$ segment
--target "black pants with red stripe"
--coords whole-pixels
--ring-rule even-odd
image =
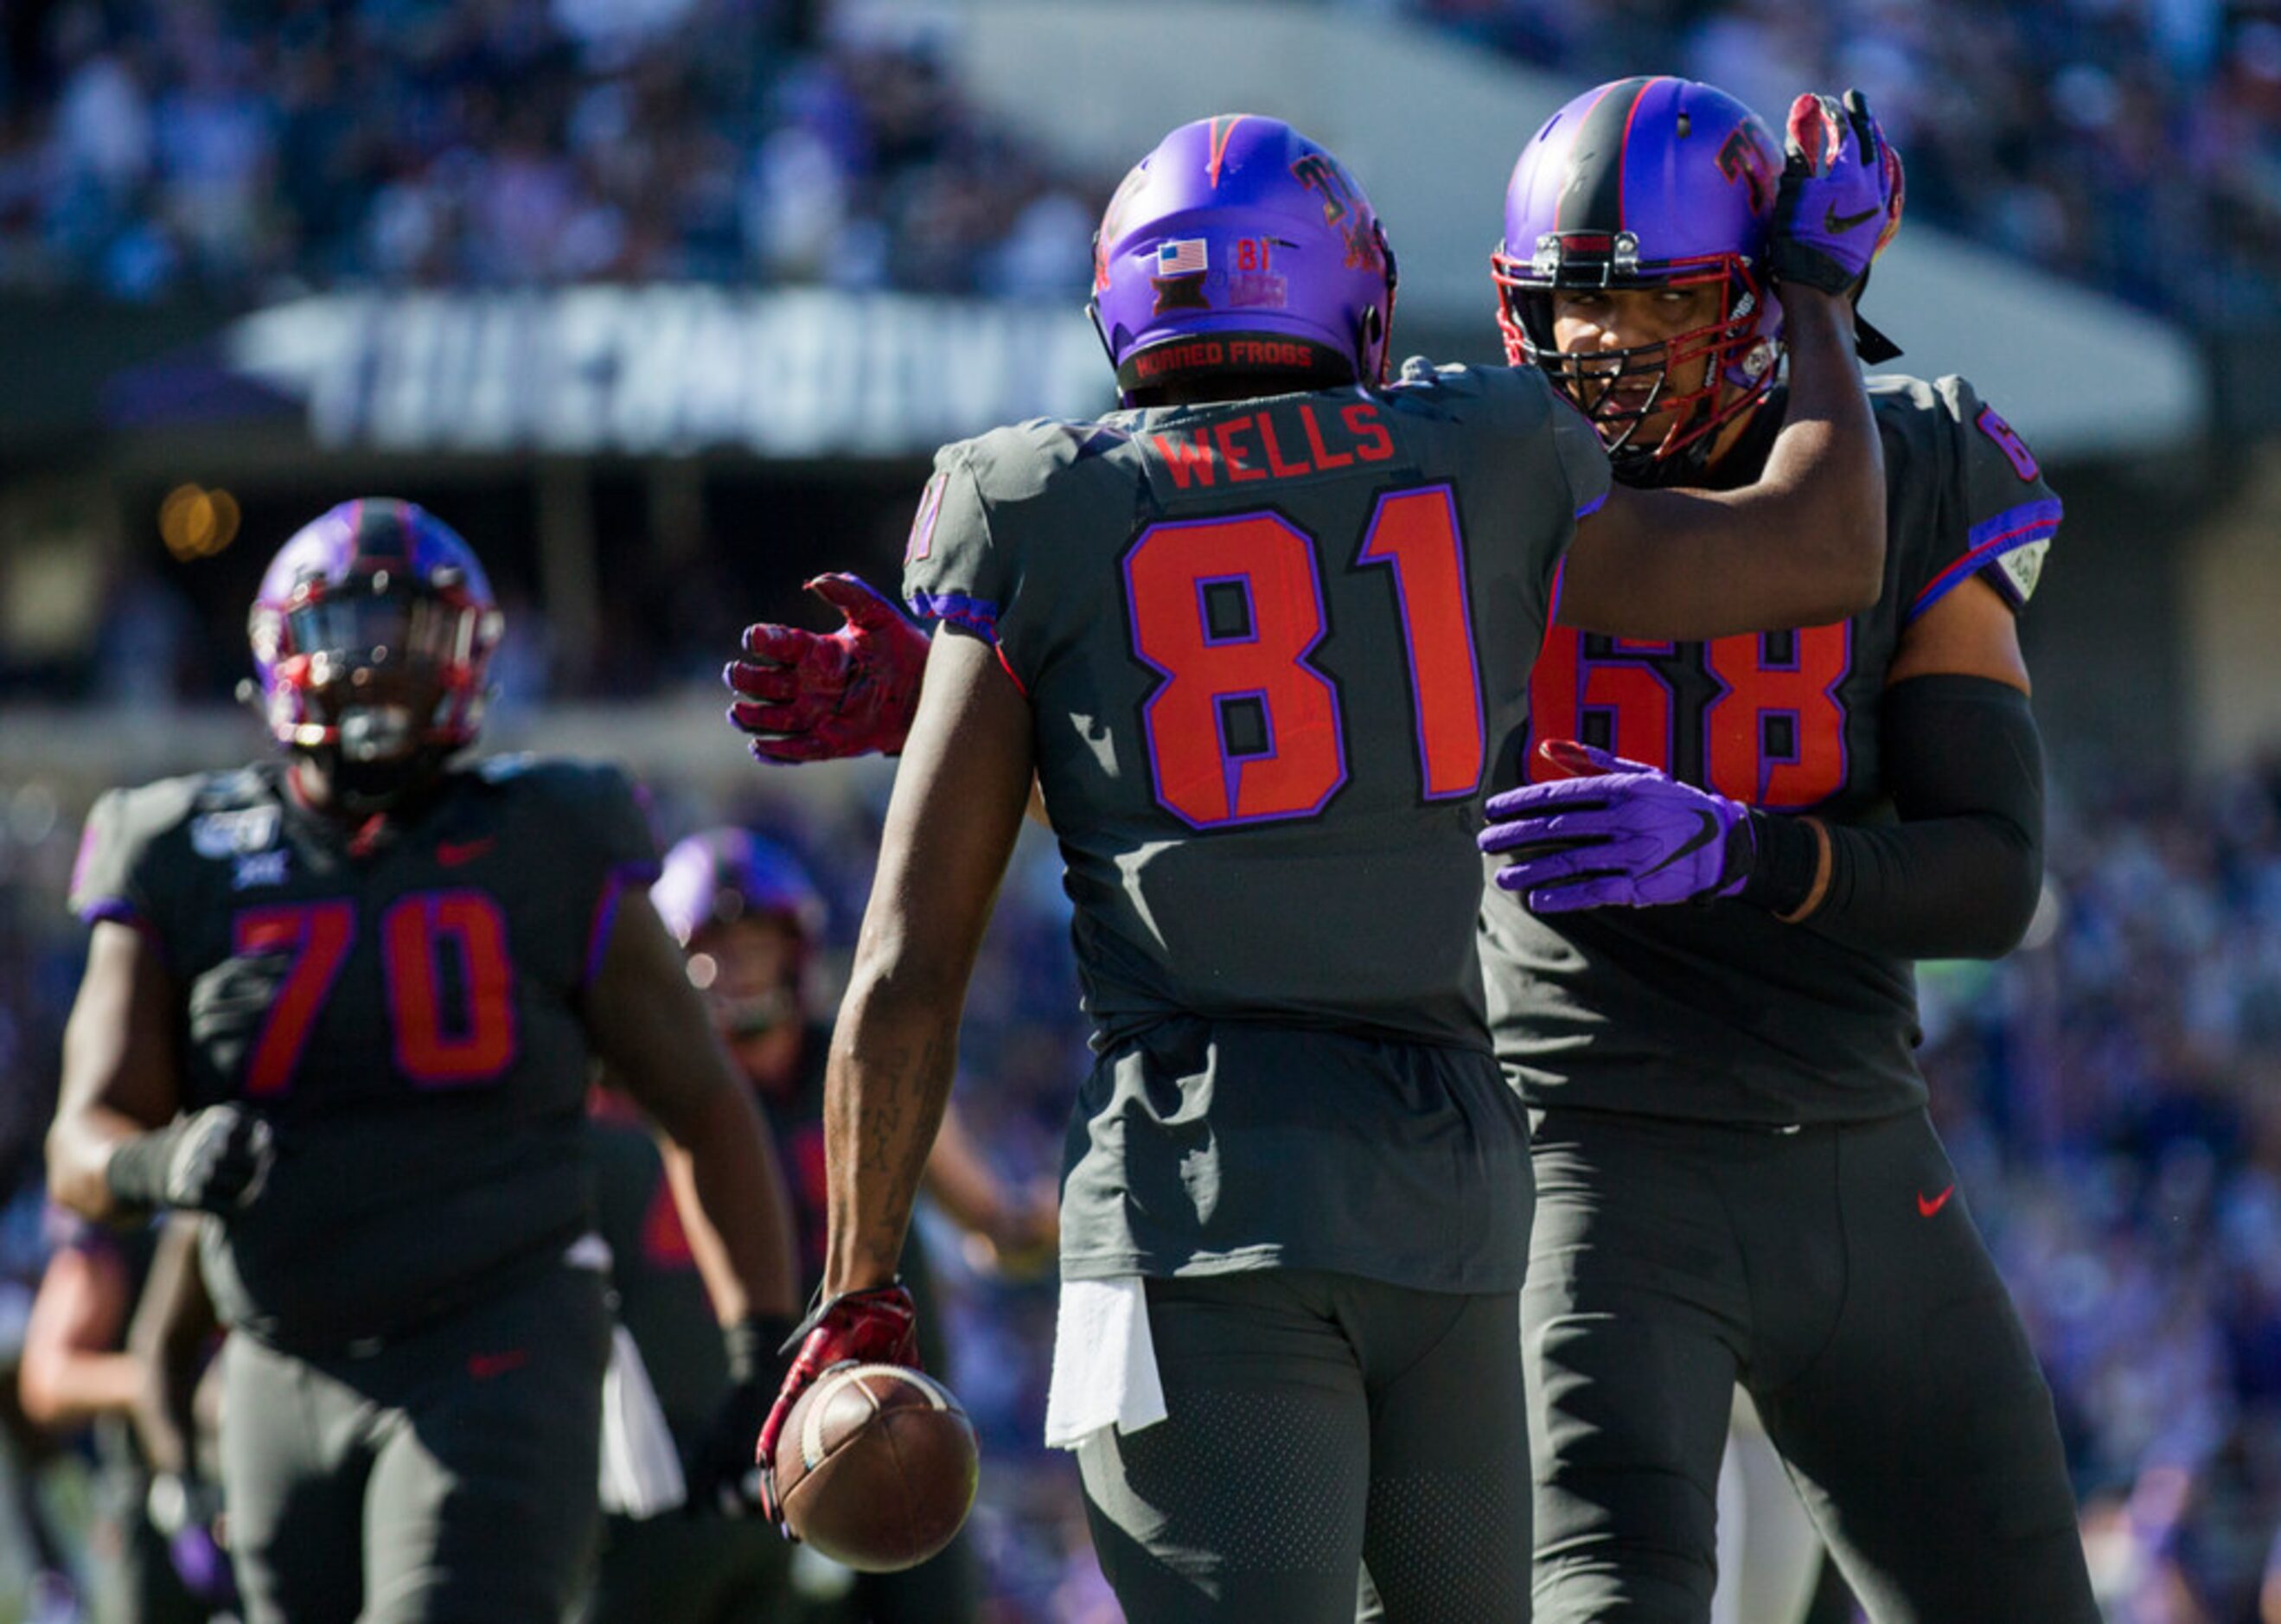
[[[1522,1319],[1535,1489],[1535,1601],[1540,1624],[1610,1619],[1702,1624],[1715,1585],[1715,1488],[1736,1381],[1747,1387],[1843,1573],[1876,1624],[2097,1624],[2050,1395],[1937,1135],[1923,1113],[1787,1132],[1556,1110],[1536,1124],[1534,1156],[1538,1200]]]

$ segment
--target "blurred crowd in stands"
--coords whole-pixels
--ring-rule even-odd
[[[1083,267],[1105,176],[1071,176],[963,101],[924,32],[862,27],[822,0],[35,0],[0,12],[0,290],[97,290],[130,300],[197,291],[246,301],[314,285],[506,285],[592,279],[769,280],[970,293],[1064,296]],[[1407,14],[1583,82],[1656,69],[1710,80],[1777,120],[1798,84],[1860,85],[1907,158],[1913,214],[2207,327],[2281,313],[2281,12],[2265,0],[1337,0],[1354,10]]]
[[[0,14],[0,290],[97,290],[128,300],[197,292],[243,302],[325,285],[512,285],[587,280],[777,280],[947,292],[1065,294],[1081,275],[1100,199],[975,114],[926,48],[833,26],[812,0],[34,0]]]
[[[1906,158],[1910,214],[2208,329],[2281,313],[2281,10],[2266,0],[1353,0],[1357,5],[1417,15],[1515,57],[1588,83],[1644,72],[1677,72],[1720,86],[1777,124],[1798,86],[1860,87]]]

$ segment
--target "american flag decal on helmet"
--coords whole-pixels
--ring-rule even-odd
[[[1167,240],[1157,248],[1156,275],[1168,276],[1204,273],[1208,268],[1208,251],[1206,240],[1200,238]]]

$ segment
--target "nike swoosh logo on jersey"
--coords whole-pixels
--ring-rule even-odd
[[[1853,215],[1843,216],[1836,214],[1834,202],[1826,209],[1823,228],[1833,235],[1844,234],[1879,214],[1882,209],[1875,206]]]
[[[436,848],[436,859],[439,865],[446,867],[460,866],[488,853],[495,844],[495,837],[486,837],[463,842],[439,841]]]
[[[1692,839],[1666,855],[1664,860],[1644,872],[1642,878],[1659,873],[1697,851],[1700,850],[1720,835],[1719,821],[1711,811],[1697,809],[1694,815],[1701,821],[1701,826]]]
[[[1921,1217],[1929,1218],[1938,1213],[1945,1206],[1954,1193],[1955,1186],[1952,1181],[1934,1197],[1928,1198],[1921,1191],[1917,1195],[1917,1205]]]

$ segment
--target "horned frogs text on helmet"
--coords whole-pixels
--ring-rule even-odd
[[[1175,129],[1129,173],[1110,202],[1096,236],[1092,313],[1126,404],[1168,380],[1220,373],[1288,377],[1290,389],[1382,381],[1396,282],[1394,257],[1368,198],[1334,157],[1280,120],[1233,113],[1196,121]]]
[[[266,570],[251,612],[248,629],[266,722],[277,742],[291,749],[334,751],[349,788],[383,798],[407,763],[437,760],[473,742],[481,725],[488,665],[503,631],[503,620],[476,555],[455,531],[414,503],[369,497],[339,504],[286,541]]]
[[[1503,242],[1492,260],[1508,360],[1539,366],[1598,427],[1621,478],[1633,484],[1666,483],[1691,476],[1708,454],[1713,431],[1760,398],[1775,377],[1782,313],[1766,274],[1766,249],[1783,163],[1781,145],[1757,115],[1730,96],[1702,83],[1665,76],[1621,80],[1584,93],[1558,110],[1522,151],[1508,184]],[[1553,339],[1554,289],[1645,290],[1707,286],[1721,290],[1715,320],[1659,343],[1564,357]],[[1666,411],[1675,414],[1657,445],[1634,444],[1643,422]],[[1682,391],[1674,379],[1707,360],[1699,382]]]

